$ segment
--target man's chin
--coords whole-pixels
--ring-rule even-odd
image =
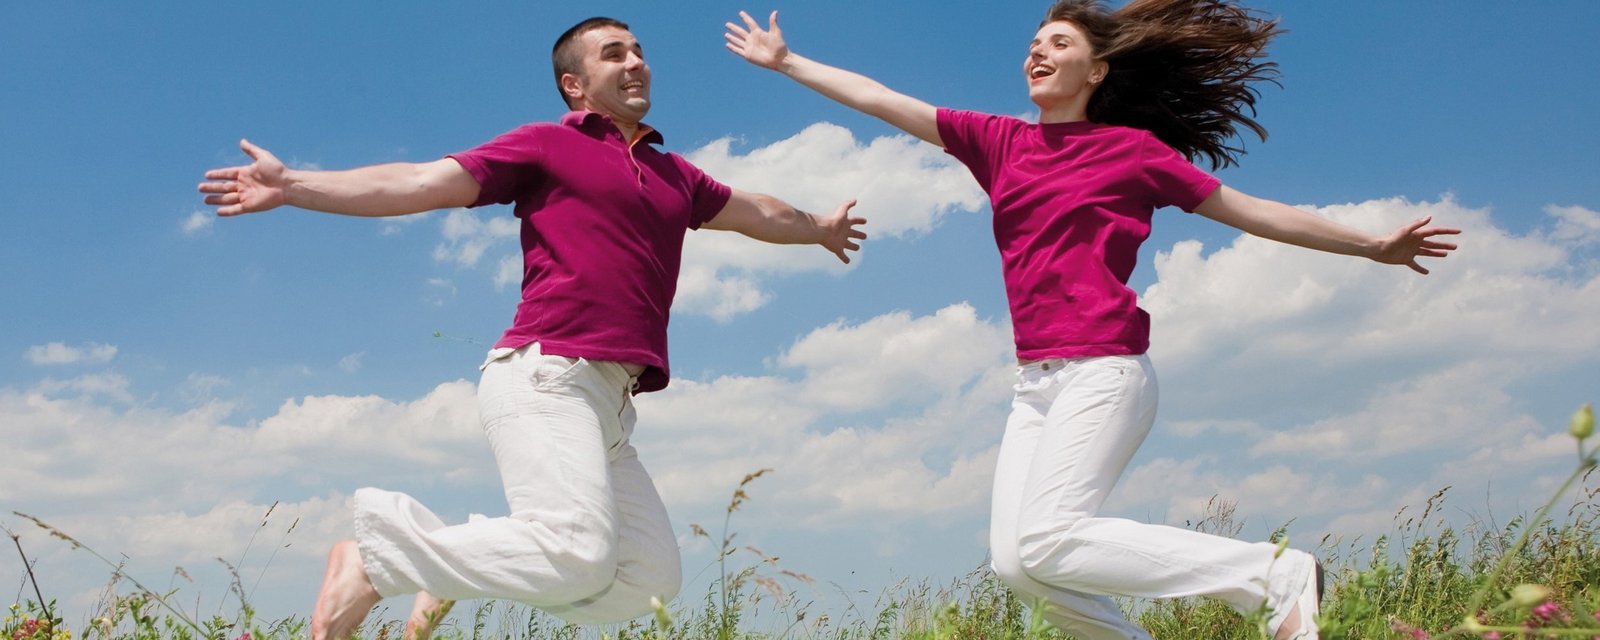
[[[629,110],[630,114],[636,117],[636,119],[641,119],[650,111],[651,104],[648,98],[629,99],[624,106]]]

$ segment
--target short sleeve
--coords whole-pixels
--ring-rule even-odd
[[[524,192],[527,181],[543,177],[544,148],[541,144],[542,131],[552,125],[544,124],[530,124],[516,128],[474,148],[446,156],[457,161],[480,185],[479,197],[472,207],[511,203],[518,193]]]
[[[1145,134],[1141,147],[1141,163],[1144,175],[1150,189],[1152,208],[1176,206],[1187,212],[1192,212],[1220,186],[1220,181],[1210,174],[1198,168],[1179,153],[1151,134]]]
[[[936,124],[946,152],[968,167],[985,191],[989,190],[995,176],[1003,166],[1004,142],[1013,123],[1021,123],[1017,119],[978,112],[939,108],[936,112]]]
[[[731,197],[731,188],[717,181],[700,169],[676,154],[671,154],[671,158],[677,163],[684,178],[691,200],[689,228],[698,229],[724,209]]]

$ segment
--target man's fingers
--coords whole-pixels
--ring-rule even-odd
[[[198,190],[203,193],[227,193],[236,191],[236,185],[231,182],[203,182],[198,185]]]
[[[212,205],[232,205],[239,204],[241,200],[241,196],[236,193],[227,193],[229,194],[207,196],[204,200],[205,204]]]
[[[761,30],[760,25],[746,12],[741,10],[739,14],[749,30],[749,31],[754,32]]]
[[[241,171],[241,167],[230,167],[228,168],[216,169],[208,170],[204,176],[207,180],[233,180],[237,179]]]
[[[778,10],[773,10],[769,17],[769,31],[775,34],[782,33],[777,24]]]
[[[240,139],[240,146],[241,150],[253,159],[259,159],[259,155],[263,149],[251,143],[246,139]]]
[[[725,25],[726,30],[725,37],[731,38],[735,35],[741,39],[748,38],[749,32],[743,28],[731,22],[727,22]]]

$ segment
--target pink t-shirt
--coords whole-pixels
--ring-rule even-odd
[[[521,126],[469,151],[451,154],[482,186],[475,206],[514,203],[514,214],[521,219],[520,239],[524,257],[522,296],[513,323],[494,346],[516,348],[538,341],[543,353],[647,365],[639,380],[639,392],[663,389],[669,380],[667,325],[678,276],[685,232],[713,218],[727,203],[732,191],[676,154],[661,152],[650,145],[663,143],[659,133],[649,128],[630,145],[606,115],[579,110],[565,115],[559,123],[537,123]]]
[[[1086,122],[1034,124],[1016,118],[939,108],[936,125],[948,152],[967,166],[991,199],[994,233],[1001,256],[1019,360],[1146,353],[1149,345],[1149,315],[1137,306],[1136,293],[1127,286],[1141,243],[1149,236],[1153,210],[1171,204],[1190,212],[1219,187],[1219,181],[1144,130]]]

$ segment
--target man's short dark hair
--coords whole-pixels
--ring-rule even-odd
[[[564,32],[556,41],[552,50],[552,64],[557,88],[563,100],[570,109],[574,107],[570,98],[561,87],[561,77],[566,74],[571,74],[581,77],[583,69],[582,51],[577,38],[588,32],[599,28],[614,27],[630,31],[629,25],[618,20],[606,17],[592,17],[578,23]]]

